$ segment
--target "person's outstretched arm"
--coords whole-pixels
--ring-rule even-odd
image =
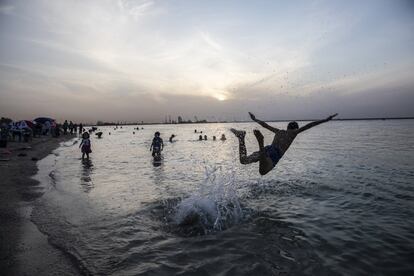
[[[256,118],[255,115],[250,112],[249,113],[249,114],[252,120],[256,122],[262,126],[263,127],[273,132],[276,132],[280,130],[276,128],[271,126],[264,122]]]
[[[330,116],[325,119],[317,121],[312,122],[298,129],[297,132],[299,133],[309,129],[322,123],[328,122],[329,121],[333,118],[338,115],[337,113]]]

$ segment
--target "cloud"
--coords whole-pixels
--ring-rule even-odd
[[[5,4],[4,5],[0,4],[0,14],[9,15],[14,13],[15,7],[13,5],[9,5]]]
[[[405,106],[413,79],[412,36],[407,35],[413,23],[412,18],[404,17],[397,4],[380,4],[377,9],[372,9],[372,2],[361,5],[319,2],[289,3],[271,2],[259,5],[210,2],[204,3],[187,1],[171,3],[160,1],[39,1],[35,0],[28,3],[16,2],[11,5],[0,5],[0,14],[11,13],[17,16],[1,16],[0,81],[1,111],[20,117],[43,111],[49,105],[55,116],[111,120],[133,120],[138,117],[153,121],[163,121],[165,114],[189,116],[220,117],[224,119],[246,118],[246,109],[257,110],[267,119],[286,118],[319,117],[334,109],[350,116],[354,114],[359,116],[377,114],[381,105],[384,114],[413,114],[404,108],[398,108],[397,102]],[[33,102],[29,108],[25,107],[24,98]],[[392,102],[389,106],[383,104],[387,101]],[[394,90],[394,99],[389,95]]]

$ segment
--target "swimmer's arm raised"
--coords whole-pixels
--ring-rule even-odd
[[[250,112],[249,113],[249,114],[252,120],[256,122],[262,126],[263,127],[273,132],[276,132],[280,130],[276,128],[271,126],[264,122],[256,118],[255,115]]]
[[[329,121],[333,118],[338,115],[337,113],[330,116],[325,119],[317,121],[312,122],[298,129],[297,132],[299,133],[309,129],[322,123],[328,122]]]

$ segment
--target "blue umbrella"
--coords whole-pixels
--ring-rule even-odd
[[[47,121],[51,122],[56,120],[54,120],[54,119],[46,117],[39,117],[33,120],[37,123],[43,124]]]

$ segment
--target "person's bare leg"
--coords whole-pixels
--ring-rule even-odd
[[[259,152],[255,152],[248,156],[247,157],[247,152],[245,144],[245,136],[246,132],[244,131],[240,131],[233,128],[231,128],[230,131],[233,132],[238,139],[239,141],[239,155],[241,164],[248,164],[256,162],[260,161],[259,160]]]
[[[261,175],[265,175],[266,174],[271,170],[273,169],[273,164],[270,158],[267,157],[265,152],[264,145],[264,138],[260,131],[256,129],[254,130],[254,134],[258,142],[259,146],[260,157],[259,158],[259,171]]]

